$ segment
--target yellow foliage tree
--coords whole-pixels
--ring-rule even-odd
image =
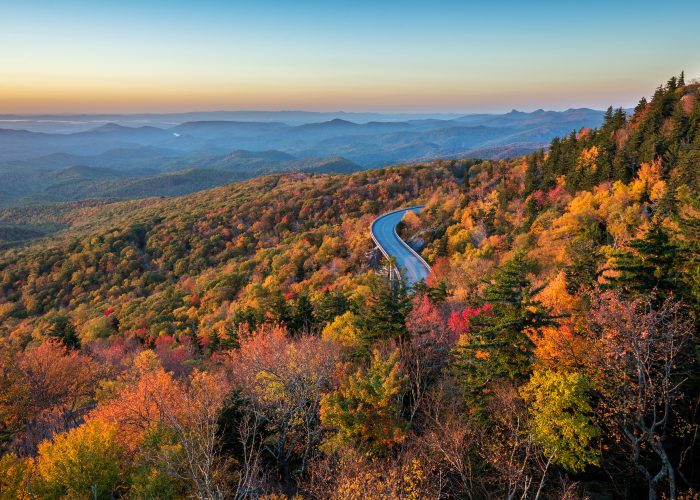
[[[57,435],[51,440],[44,441],[39,445],[37,463],[38,478],[35,489],[49,498],[67,497],[74,498],[109,498],[122,483],[124,471],[123,450],[115,438],[117,431],[117,427],[97,419],[91,419],[79,427]]]
[[[358,326],[358,319],[356,315],[349,311],[337,317],[325,326],[322,332],[322,339],[335,342],[344,348],[350,349],[354,349],[360,346],[360,330]]]
[[[421,223],[419,216],[415,212],[411,211],[407,211],[404,215],[402,220],[412,231],[420,227]]]
[[[543,448],[552,461],[572,471],[583,471],[588,464],[597,465],[599,460],[596,450],[591,447],[592,440],[599,435],[599,430],[592,420],[592,410],[587,400],[586,394],[588,387],[586,379],[578,373],[564,373],[551,370],[535,371],[529,381],[521,390],[521,394],[529,404],[529,408],[532,415],[531,431],[535,439]]]
[[[437,498],[439,494],[430,482],[424,465],[418,459],[412,459],[403,464],[388,464],[383,461],[375,461],[369,462],[360,460],[357,465],[344,467],[332,497],[341,500],[362,500],[368,498],[380,500],[391,500],[399,498],[407,500],[417,500],[427,498]]]
[[[32,460],[21,458],[12,453],[8,453],[0,457],[0,500],[11,500],[31,498],[29,486],[28,482],[32,471]]]

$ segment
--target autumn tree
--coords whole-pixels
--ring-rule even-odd
[[[72,430],[55,435],[51,440],[45,441],[39,445],[36,467],[38,478],[35,485],[37,492],[48,497],[97,498],[108,498],[114,496],[125,484],[127,472],[125,468],[124,451],[116,439],[117,427],[97,419],[90,419],[84,424]]]
[[[500,498],[540,498],[548,477],[552,464],[553,454],[546,455],[532,433],[532,417],[525,402],[512,385],[504,381],[500,381],[492,388],[493,394],[486,402],[487,413],[491,416],[487,424],[481,424],[483,431],[480,436],[477,449],[487,466],[483,480],[486,484],[489,492]]]
[[[201,498],[222,498],[226,491],[225,483],[226,461],[219,453],[217,426],[219,415],[230,392],[226,379],[220,374],[194,371],[188,380],[180,381],[164,370],[152,351],[145,351],[135,361],[134,369],[114,383],[108,384],[103,388],[100,403],[92,413],[94,417],[116,425],[119,429],[118,440],[126,447],[137,452],[138,467],[148,467],[150,476],[156,480],[161,476],[171,477]]]
[[[323,339],[337,344],[345,349],[352,354],[362,347],[361,340],[360,319],[354,312],[348,311],[343,314],[337,316],[325,326],[321,334]]]
[[[683,368],[687,354],[687,345],[691,342],[693,329],[692,321],[683,314],[680,304],[667,299],[658,306],[653,305],[654,297],[642,297],[627,302],[609,290],[595,300],[588,317],[591,327],[596,334],[602,355],[597,368],[603,373],[602,408],[603,418],[619,430],[618,438],[628,446],[631,461],[648,484],[649,500],[657,499],[659,488],[665,483],[670,498],[676,498],[678,457],[671,440],[674,427],[679,425],[676,405],[682,404]]]
[[[227,368],[248,404],[249,411],[258,416],[266,431],[264,449],[279,472],[279,479],[285,482],[294,474],[303,474],[313,450],[320,441],[319,409],[322,394],[332,388],[333,376],[338,358],[338,349],[334,343],[312,336],[303,336],[293,339],[289,338],[285,327],[264,325],[242,340],[240,348],[229,353]]]
[[[451,378],[443,379],[426,394],[423,430],[414,440],[415,445],[426,463],[432,464],[444,476],[440,478],[444,484],[442,490],[448,497],[486,498],[491,488],[487,483],[484,473],[484,462],[481,456],[485,434],[488,430],[473,420],[465,418],[465,406],[460,389]]]
[[[422,407],[427,390],[438,381],[442,371],[448,364],[450,351],[456,342],[457,336],[448,326],[445,316],[438,306],[430,298],[427,294],[414,295],[412,308],[406,319],[407,323],[408,338],[399,343],[399,357],[402,370],[406,376],[409,399],[407,417],[411,423]]]
[[[96,339],[103,339],[108,337],[117,333],[117,330],[114,317],[102,316],[90,319],[81,324],[78,329],[78,336],[82,345],[86,345],[95,340]]]
[[[21,457],[13,453],[5,453],[0,458],[0,499],[5,500],[13,500],[31,498],[32,487],[30,481],[33,475],[34,463],[34,459]]]
[[[182,392],[182,400],[178,407],[172,408],[167,405],[159,405],[163,423],[169,428],[175,438],[175,443],[181,447],[184,456],[172,458],[166,450],[161,450],[160,459],[165,466],[168,476],[179,478],[183,481],[193,483],[197,494],[202,500],[212,498],[225,498],[227,477],[227,461],[220,453],[220,445],[218,441],[218,432],[219,416],[230,392],[225,379],[221,374],[195,371],[190,378],[189,383]]]
[[[0,382],[3,386],[0,396],[0,418],[7,437],[14,436],[15,446],[25,452],[33,452],[38,442],[50,436],[55,432],[60,432],[78,424],[87,407],[91,404],[93,395],[99,378],[99,369],[96,363],[86,356],[70,350],[60,341],[52,339],[30,347],[25,351],[15,356],[8,353],[0,363]]]
[[[316,466],[308,488],[314,498],[334,498],[348,500],[357,500],[368,498],[385,500],[394,499],[418,500],[428,498],[439,498],[441,493],[441,481],[431,474],[430,464],[424,461],[414,453],[406,453],[394,458],[380,459],[364,456],[358,453],[349,453],[339,458],[338,463],[328,466],[327,461]]]
[[[405,378],[400,374],[397,351],[384,360],[376,350],[371,365],[366,371],[359,371],[349,377],[347,381],[336,391],[323,396],[321,403],[321,420],[323,425],[333,430],[334,434],[328,440],[328,445],[333,449],[341,449],[345,446],[350,446],[361,452],[379,456],[384,455],[405,439],[406,423],[401,414]]]
[[[582,471],[589,465],[596,465],[600,462],[592,442],[599,434],[599,428],[594,424],[592,410],[588,400],[589,384],[581,374],[558,372],[551,370],[539,370],[534,372],[530,379],[521,389],[521,393],[527,402],[532,416],[531,429],[534,438],[542,447],[545,455],[552,457],[552,463],[558,464],[571,471]]]

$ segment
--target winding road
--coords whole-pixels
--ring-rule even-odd
[[[424,207],[421,205],[398,210],[384,214],[373,221],[370,228],[372,238],[385,257],[394,257],[397,266],[401,268],[409,285],[413,285],[421,280],[426,280],[431,271],[430,267],[421,256],[407,245],[396,233],[396,227],[407,211],[418,212]]]

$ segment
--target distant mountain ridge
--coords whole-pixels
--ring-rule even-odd
[[[103,116],[112,120],[96,123],[89,129],[65,133],[0,128],[0,207],[82,199],[86,197],[120,197],[176,195],[265,174],[301,171],[347,172],[402,163],[414,163],[438,159],[471,157],[498,158],[530,152],[547,145],[553,137],[566,135],[583,127],[595,127],[601,124],[604,112],[583,108],[561,111],[538,110],[530,113],[513,110],[509,113],[442,116],[290,112],[227,112],[166,115],[173,122],[156,125],[145,115],[130,115],[128,125],[117,116]],[[74,167],[59,174],[73,183],[59,184],[60,178],[49,173]],[[313,118],[324,119],[296,124],[292,119]],[[68,118],[78,122],[86,116],[76,115]],[[246,121],[256,116],[265,121]],[[22,122],[3,122],[19,127]],[[177,122],[176,117],[193,120]]]

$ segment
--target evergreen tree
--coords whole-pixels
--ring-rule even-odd
[[[671,91],[675,90],[677,87],[678,81],[677,83],[677,78],[674,76],[673,76],[668,80],[667,85],[667,89]]]
[[[682,295],[687,301],[690,306],[694,308],[696,317],[700,316],[700,217],[694,216],[686,216],[680,220],[680,231],[684,238],[679,254],[684,258],[680,261],[681,267]]]
[[[469,191],[470,187],[470,171],[471,165],[467,164],[464,166],[464,170],[463,177],[464,183],[463,190],[465,193]]]
[[[275,291],[266,295],[261,302],[261,307],[266,320],[271,320],[274,322],[290,326],[293,318],[293,315],[288,303],[282,295],[280,291]]]
[[[423,296],[427,295],[430,289],[430,288],[424,280],[421,280],[421,281],[417,283],[413,286],[411,291],[414,296]]]
[[[75,349],[80,348],[80,341],[77,335],[76,330],[67,313],[63,312],[57,312],[47,316],[44,321],[43,332],[47,337],[58,339],[67,347]]]
[[[678,179],[678,184],[687,186],[693,193],[700,193],[700,126],[695,139],[689,147],[682,149],[679,153],[674,175]],[[697,114],[700,116],[700,112]]]
[[[448,254],[448,237],[445,232],[437,241],[437,247],[435,253],[436,257],[446,257]]]
[[[629,242],[626,249],[618,253],[613,258],[609,269],[617,272],[617,276],[608,277],[609,286],[619,288],[628,294],[637,295],[644,295],[655,294],[657,304],[677,290],[678,282],[678,248],[671,240],[659,219],[654,219],[650,228],[643,237]]]
[[[336,290],[326,290],[316,302],[314,305],[314,314],[316,318],[321,324],[325,324],[334,320],[336,317],[341,315],[348,311],[350,307],[350,302],[345,294]]]
[[[635,114],[639,113],[645,109],[648,103],[648,102],[645,97],[642,97],[637,105],[634,110]]]
[[[294,309],[290,324],[290,328],[293,332],[300,333],[309,333],[314,329],[316,322],[313,306],[307,295],[302,295],[295,301]]]
[[[533,223],[537,217],[540,211],[536,197],[530,196],[526,199],[524,215],[524,220],[523,225],[525,230],[529,230]]]
[[[604,126],[609,124],[612,122],[613,116],[613,110],[612,106],[609,106],[606,111],[604,115]]]
[[[446,299],[450,294],[447,288],[447,284],[444,280],[433,287],[429,287],[427,293],[430,300],[435,304],[440,304],[444,303]]]
[[[671,179],[667,184],[664,193],[658,201],[655,211],[658,216],[663,217],[676,217],[678,210],[678,204],[676,183],[674,179]]]
[[[559,137],[555,137],[551,142],[548,155],[542,166],[543,179],[544,183],[548,186],[554,185],[556,179],[559,174],[559,167],[562,161],[562,143]]]
[[[612,159],[612,171],[611,178],[615,180],[622,180],[626,182],[630,180],[633,176],[632,171],[633,170],[632,165],[633,163],[628,153],[625,148],[617,148]]]
[[[245,325],[252,331],[262,323],[264,319],[260,313],[249,305],[248,307],[238,309],[234,312],[232,320],[233,320],[233,331],[237,332],[240,326]],[[237,344],[238,340],[236,339],[233,341]]]
[[[211,354],[221,349],[222,345],[221,339],[219,333],[214,329],[208,333],[208,342],[206,346],[207,351]]]
[[[218,349],[225,350],[229,350],[238,348],[240,344],[239,339],[238,333],[238,329],[237,325],[233,324],[226,327],[224,331],[224,335],[215,334],[214,348],[209,348],[213,351]]]
[[[540,163],[544,153],[541,149],[540,151],[533,153],[527,157],[527,165],[524,180],[524,188],[523,195],[527,196],[536,190],[540,187],[541,172]]]
[[[571,294],[579,293],[581,290],[591,286],[597,281],[598,275],[598,262],[597,243],[592,239],[583,235],[575,238],[567,247],[567,253],[570,263],[564,269],[567,291]]]
[[[442,281],[433,287],[428,286],[423,280],[413,286],[412,293],[414,297],[427,296],[430,301],[434,304],[440,304],[445,302],[446,298],[450,295],[447,289],[447,285],[445,281]]]
[[[406,318],[411,309],[411,303],[407,285],[403,275],[398,279],[389,279],[379,276],[375,276],[370,283],[370,294],[367,307],[363,317],[362,334],[362,340],[365,348],[370,351],[375,342],[383,340],[394,340],[401,341],[407,337]]]
[[[484,291],[483,300],[490,305],[491,314],[482,314],[474,319],[474,323],[465,343],[461,343],[455,354],[457,370],[468,393],[475,398],[474,402],[478,405],[482,390],[492,379],[505,378],[523,381],[532,370],[532,350],[534,346],[529,336],[534,330],[552,323],[551,318],[540,303],[533,298],[540,290],[533,288],[527,275],[534,264],[518,252],[515,256],[501,265]]]

